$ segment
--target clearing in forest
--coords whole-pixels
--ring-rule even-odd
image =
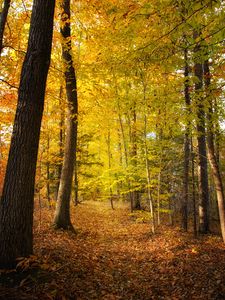
[[[52,230],[50,226],[53,216],[53,211],[45,208],[35,210],[35,256],[25,261],[21,261],[17,271],[6,274],[2,271],[1,280],[0,299],[74,299],[85,300],[98,299],[111,300],[115,299],[128,300],[174,299],[225,299],[225,247],[220,238],[213,236],[207,236],[194,240],[190,234],[182,233],[176,228],[161,226],[155,235],[150,234],[150,224],[137,223],[129,215],[129,210],[127,206],[122,204],[115,204],[115,210],[111,210],[109,204],[99,202],[87,201],[72,210],[72,221],[77,230],[77,234]]]

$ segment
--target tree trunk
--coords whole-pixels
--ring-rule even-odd
[[[154,235],[155,232],[155,223],[154,208],[152,196],[150,185],[151,183],[151,179],[149,167],[148,153],[147,140],[147,117],[145,113],[144,120],[144,142],[145,160],[146,171],[147,187],[147,191],[149,207],[150,212],[151,216],[151,230]],[[146,106],[147,108],[147,105]]]
[[[190,103],[189,82],[189,73],[188,56],[188,52],[187,48],[185,48],[184,53],[185,64],[184,79],[184,91],[186,110],[186,115],[187,121],[185,130],[184,143],[184,159],[183,190],[182,211],[182,227],[186,232],[188,229],[188,211],[189,189],[189,170],[190,148],[190,123],[189,119],[190,113]]]
[[[64,136],[65,136],[64,128],[65,116],[65,111],[62,99],[63,97],[63,88],[61,84],[59,92],[59,105],[60,111],[59,130],[59,140],[58,145],[59,149],[59,153],[58,153],[60,161],[56,167],[56,172],[55,170],[56,175],[56,179],[55,196],[55,200],[57,199],[58,195],[60,181],[62,169],[63,151]]]
[[[33,222],[33,209],[34,187],[37,157],[40,132],[41,122],[43,112],[46,81],[50,60],[55,0],[34,0],[30,28],[28,47],[22,69],[18,98],[18,103],[15,118],[8,161],[2,197],[0,204],[0,268],[9,268],[15,266],[16,258],[29,256],[33,251],[33,236],[32,232]]]
[[[120,127],[122,138],[123,145],[124,151],[125,163],[127,169],[128,167],[128,151],[125,136],[124,128],[122,120],[121,111],[119,101],[119,99],[117,103],[118,111],[118,115]],[[130,203],[131,211],[132,213],[133,209],[132,201],[131,186],[129,178],[128,181],[128,186],[129,192],[128,194]],[[118,96],[118,94],[116,91],[116,95]]]
[[[50,141],[49,134],[48,132],[47,143],[47,154],[46,171],[46,195],[48,203],[49,208],[51,208],[50,190],[50,168],[49,153]]]
[[[78,183],[78,165],[76,156],[76,152],[75,154],[75,158],[74,173],[74,204],[76,207],[79,203],[78,194],[79,181]]]
[[[1,53],[3,48],[3,39],[4,31],[7,20],[8,13],[10,6],[10,4],[11,0],[4,0],[4,2],[2,10],[0,13],[0,55],[1,57]],[[1,10],[1,6],[0,8]]]
[[[193,225],[194,237],[197,237],[198,232],[197,231],[197,222],[196,205],[196,195],[195,174],[195,170],[194,155],[195,157],[193,146],[192,137],[191,140],[191,167],[192,185],[192,195],[193,213]]]
[[[197,43],[194,49],[194,58],[195,62],[194,69],[194,74],[196,78],[195,89],[196,100],[197,108],[197,138],[198,144],[199,168],[199,230],[200,233],[204,234],[209,232],[209,199],[208,176],[208,170],[206,148],[206,142],[205,119],[205,115],[204,98],[202,94],[203,82],[203,65],[201,61],[201,47],[199,43]],[[196,40],[199,36],[199,33],[195,32],[194,37]]]
[[[66,84],[66,89],[68,104],[68,114],[66,130],[66,134],[64,156],[63,164],[58,195],[55,215],[53,223],[53,226],[57,229],[61,228],[66,230],[68,229],[74,231],[70,218],[70,200],[72,184],[74,166],[75,162],[75,155],[77,139],[77,115],[78,111],[77,96],[77,90],[76,81],[75,70],[73,66],[71,38],[70,19],[70,0],[64,0],[61,4],[61,24],[62,46],[62,56],[64,67],[64,73]]]
[[[216,157],[216,154],[214,144],[213,121],[213,112],[212,101],[210,93],[210,86],[211,82],[210,77],[210,72],[208,60],[206,60],[204,64],[204,77],[206,93],[206,96],[208,100],[209,105],[207,106],[209,107],[207,115],[208,126],[207,127],[207,136],[208,152],[208,156],[210,164],[212,171],[215,187],[216,191],[218,206],[220,222],[222,236],[223,238],[224,243],[225,241],[225,202],[223,185],[219,167]]]
[[[151,183],[151,178],[149,162],[148,155],[147,135],[147,118],[148,108],[146,96],[147,84],[146,86],[144,75],[143,77],[143,73],[141,76],[142,80],[143,90],[143,99],[145,107],[144,122],[144,143],[145,163],[146,173],[147,187],[147,191],[148,199],[149,209],[151,216],[151,222],[150,220],[151,226],[151,230],[154,235],[155,233],[155,223],[154,208],[152,194],[150,185]]]
[[[107,146],[108,162],[108,166],[110,172],[111,166],[111,160],[112,156],[111,149],[111,142],[110,129],[108,129],[108,133],[106,143],[107,141]],[[109,179],[109,186],[110,184],[109,191],[109,196],[110,200],[111,208],[114,209],[113,198],[113,194],[111,186],[112,182],[111,184],[111,179],[110,177]],[[110,175],[109,173],[109,178],[110,176]]]
[[[136,107],[136,103],[134,103],[134,105],[132,109],[132,118],[131,137],[132,146],[131,151],[131,163],[133,166],[135,174],[136,174],[137,164],[137,120]],[[141,208],[140,198],[139,191],[135,190],[132,193],[132,204],[133,210],[140,210]]]
[[[157,191],[157,225],[160,225],[161,220],[160,219],[160,206],[161,202],[160,204],[161,200],[160,202],[161,188],[161,157],[160,159],[160,170],[158,174],[158,178]]]

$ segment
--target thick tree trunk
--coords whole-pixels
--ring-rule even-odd
[[[199,232],[204,234],[209,232],[209,199],[208,176],[208,169],[206,147],[206,140],[205,119],[205,115],[204,98],[202,93],[203,83],[203,65],[201,61],[201,47],[199,43],[197,43],[194,50],[194,60],[195,58],[194,72],[195,78],[196,76],[195,90],[197,109],[197,138],[198,144],[199,168],[199,228]],[[194,37],[195,39],[199,37],[199,34],[195,32]]]
[[[2,197],[0,204],[0,268],[9,268],[15,265],[17,257],[22,257],[29,256],[33,251],[33,237],[32,233],[33,219],[33,209],[34,187],[38,147],[42,115],[43,113],[45,90],[47,76],[50,60],[55,0],[34,0],[31,19],[31,23],[27,53],[23,65],[19,90],[18,101],[13,130],[9,155]]]
[[[190,103],[189,82],[189,73],[188,56],[188,52],[187,48],[185,48],[184,53],[185,62],[184,81],[184,91],[186,110],[186,118],[187,118],[185,131],[184,142],[184,159],[183,190],[182,212],[182,227],[186,232],[188,229],[188,211],[189,189],[189,171],[190,149],[190,123],[189,119],[190,113]]]
[[[10,4],[11,0],[4,0],[4,2],[2,10],[1,11],[1,6],[0,8],[1,12],[0,13],[0,55],[1,57],[1,53],[3,48],[3,39],[4,31],[7,20],[8,13],[10,6]]]
[[[212,171],[215,186],[217,198],[219,214],[221,230],[221,231],[224,243],[225,241],[225,201],[223,185],[219,167],[216,156],[216,153],[214,145],[213,121],[213,112],[212,101],[210,93],[210,72],[208,60],[204,62],[204,79],[205,83],[206,95],[208,102],[209,106],[208,104],[207,122],[208,120],[207,133],[208,155],[209,160]]]
[[[75,70],[73,66],[71,38],[70,19],[70,0],[63,0],[61,3],[61,19],[62,51],[62,55],[64,66],[64,72],[66,83],[66,89],[68,104],[68,116],[66,130],[66,135],[64,155],[63,165],[62,170],[59,189],[56,210],[53,225],[56,229],[60,228],[65,229],[74,230],[70,218],[70,200],[72,184],[74,166],[75,162],[75,155],[77,139],[77,115],[78,111],[77,96],[77,90],[76,81]]]

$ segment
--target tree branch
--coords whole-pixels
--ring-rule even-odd
[[[4,83],[10,87],[11,88],[18,90],[18,87],[9,83],[9,82],[1,78],[0,77],[0,81]]]

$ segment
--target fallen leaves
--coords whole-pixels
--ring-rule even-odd
[[[24,299],[24,292],[30,300],[36,296],[40,299],[72,299],[89,300],[93,299],[112,300],[184,299],[225,299],[225,291],[224,275],[225,267],[225,248],[219,238],[204,237],[198,240],[192,238],[190,234],[181,233],[177,228],[162,227],[155,236],[150,234],[149,224],[141,223],[136,223],[130,219],[128,209],[125,205],[113,211],[104,203],[93,202],[89,201],[82,204],[72,210],[72,219],[77,231],[76,235],[61,231],[55,231],[48,226],[51,222],[52,214],[48,209],[42,209],[42,225],[39,224],[39,214],[35,214],[35,257],[28,264],[28,269],[38,263],[38,271],[33,280],[29,280],[29,277],[20,278],[10,290],[12,294],[17,290],[17,299]]]

